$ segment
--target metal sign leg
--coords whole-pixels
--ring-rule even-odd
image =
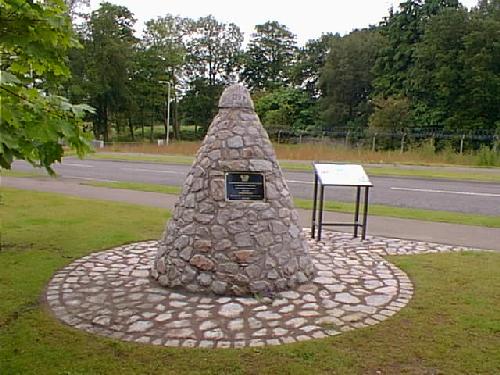
[[[368,213],[368,205],[369,191],[369,187],[365,187],[364,206],[363,216],[362,231],[362,240],[365,240],[366,236],[367,217]]]
[[[316,172],[315,171],[314,178],[314,182],[313,203],[312,215],[311,230],[311,238],[315,238],[316,218],[317,199],[318,181],[318,176]]]
[[[322,229],[323,217],[323,213],[324,193],[324,187],[321,183],[320,185],[320,190],[319,209],[318,228],[318,233],[317,240],[320,241],[321,239]]]
[[[356,201],[355,205],[354,222],[354,238],[356,238],[358,237],[359,217],[360,197],[361,191],[361,187],[358,186],[356,192]]]

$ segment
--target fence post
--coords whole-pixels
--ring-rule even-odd
[[[303,143],[302,142],[302,132],[300,132],[299,137],[299,144]]]
[[[376,139],[377,133],[375,133],[372,139],[372,152],[375,152],[376,148]]]
[[[348,130],[346,134],[345,141],[345,147],[347,147],[349,143],[350,130]]]
[[[280,143],[281,131],[280,129],[278,132],[278,145]]]
[[[402,133],[401,144],[400,153],[402,154],[404,152],[405,138],[406,134],[404,132]]]
[[[463,154],[463,148],[464,144],[465,134],[462,134],[460,142],[460,154]]]

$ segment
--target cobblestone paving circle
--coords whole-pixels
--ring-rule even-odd
[[[52,312],[63,322],[78,329],[122,340],[168,346],[218,348],[276,345],[336,335],[354,329],[376,324],[393,315],[408,303],[413,293],[413,287],[406,274],[383,258],[386,254],[408,254],[466,250],[466,248],[403,240],[369,237],[364,241],[353,239],[351,235],[334,232],[324,232],[323,242],[309,240],[310,252],[316,271],[316,276],[310,283],[302,285],[295,290],[264,297],[224,297],[213,295],[192,294],[184,291],[164,289],[149,276],[149,270],[157,250],[157,241],[135,243],[92,254],[75,261],[54,275],[46,290],[46,300]]]

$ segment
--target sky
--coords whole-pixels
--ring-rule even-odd
[[[290,31],[295,34],[299,45],[304,45],[307,40],[319,38],[323,33],[339,33],[343,35],[357,28],[362,28],[372,25],[376,25],[387,15],[391,6],[397,7],[401,0],[312,0],[303,1],[285,0],[254,0],[248,1],[222,0],[107,0],[112,3],[125,6],[133,13],[138,21],[135,28],[139,35],[144,27],[144,22],[154,18],[168,14],[196,19],[203,16],[212,15],[220,22],[237,24],[244,34],[246,43],[251,37],[255,25],[264,23],[268,21],[276,21],[287,26]],[[478,0],[461,0],[462,4],[468,8],[477,5]],[[102,0],[91,0],[90,11],[98,8]]]

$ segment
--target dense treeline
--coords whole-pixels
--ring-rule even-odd
[[[500,129],[500,4],[499,0],[480,1],[478,7],[468,13],[456,0],[441,0],[437,1],[408,1],[400,5],[400,11],[391,15],[380,27],[381,32],[385,39],[386,46],[380,51],[375,62],[372,97],[375,105],[375,109],[369,120],[369,125],[375,127],[389,126],[385,119],[394,106],[399,109],[400,116],[399,122],[391,125],[402,127],[418,127],[431,126],[450,132],[464,132],[477,129],[493,132]]]
[[[135,32],[136,19],[127,8],[106,2],[90,14],[78,15],[75,9],[86,0],[66,0],[66,17],[73,17],[73,34],[80,43],[67,43],[58,62],[69,66],[71,79],[64,74],[47,74],[31,61],[19,74],[30,75],[31,84],[41,92],[67,97],[72,102],[86,103],[94,108],[94,112],[87,115],[88,127],[96,137],[104,140],[121,139],[154,138],[153,125],[167,124],[167,97],[171,98],[169,119],[175,139],[182,137],[180,125],[195,125],[195,136],[202,137],[217,109],[217,100],[224,86],[241,80],[251,89],[256,109],[266,127],[286,131],[326,132],[345,127],[371,133],[425,131],[465,134],[469,132],[500,133],[500,0],[480,0],[475,8],[467,10],[456,0],[410,0],[403,2],[377,25],[345,35],[327,34],[298,47],[295,35],[285,26],[273,20],[257,26],[247,45],[243,46],[243,34],[237,25],[221,23],[210,15],[196,20],[167,14],[147,22],[140,39]],[[18,12],[43,6],[36,1],[0,0],[3,8]],[[16,63],[4,58],[2,71],[10,71]],[[50,0],[44,5],[56,4],[60,11],[62,0]]]
[[[252,91],[258,113],[266,126],[283,130],[329,131],[342,127],[369,129],[375,132],[402,132],[408,129],[423,129],[461,134],[478,130],[492,134],[500,130],[500,0],[483,0],[469,12],[456,0],[410,0],[402,3],[376,26],[361,30],[356,30],[345,36],[326,34],[300,48],[293,33],[284,25],[272,20],[256,27],[248,44],[243,50],[243,36],[237,25],[221,23],[211,16],[195,20],[168,15],[148,21],[141,39],[134,38],[134,17],[126,8],[106,3],[90,14],[77,30],[84,48],[73,51],[71,61],[73,77],[67,93],[71,98],[87,101],[96,109],[93,132],[107,141],[112,124],[117,131],[133,139],[135,127],[141,127],[143,136],[154,135],[143,127],[166,120],[165,105],[168,84],[171,88],[174,137],[180,137],[179,124],[193,124],[202,135],[216,110],[216,101],[224,86],[238,80],[244,81]]]

